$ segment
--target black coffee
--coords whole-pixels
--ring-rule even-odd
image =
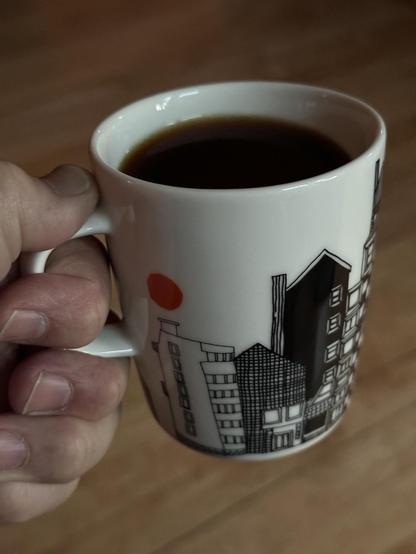
[[[119,167],[122,172],[150,182],[181,187],[205,189],[227,189],[259,187],[287,183],[325,173],[347,163],[351,158],[344,150],[327,136],[303,126],[267,118],[244,116],[230,116],[193,119],[161,130],[142,142],[127,155]]]

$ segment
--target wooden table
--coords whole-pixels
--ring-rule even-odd
[[[321,444],[294,457],[272,462],[244,464],[211,459],[178,445],[156,426],[146,405],[136,375],[132,375],[120,430],[107,458],[84,478],[78,492],[61,508],[32,522],[0,529],[1,554],[231,554],[307,554],[408,554],[416,551],[416,255],[416,155],[416,8],[413,0],[337,1],[245,0],[120,0],[116,3],[105,0],[9,0],[0,5],[0,155],[39,175],[64,162],[88,165],[87,145],[89,134],[102,117],[123,104],[149,93],[186,84],[235,79],[266,79],[300,81],[338,88],[367,100],[385,116],[389,130],[389,146],[380,219],[378,253],[357,385],[352,405],[339,429]]]

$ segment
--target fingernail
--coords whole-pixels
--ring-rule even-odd
[[[42,372],[36,381],[25,405],[23,411],[23,415],[43,415],[64,410],[68,404],[73,394],[73,385],[65,378],[59,375],[47,372]]]
[[[27,446],[23,438],[14,433],[8,431],[0,430],[0,470],[16,469],[22,466],[25,462],[28,456],[28,451]]]
[[[41,337],[46,333],[48,326],[48,320],[45,314],[30,310],[17,309],[13,311],[8,319],[0,330],[0,341],[21,341],[30,342]]]
[[[53,191],[60,196],[75,196],[83,194],[91,187],[92,179],[93,179],[89,172],[75,165],[63,165],[56,168],[42,179],[53,189]]]

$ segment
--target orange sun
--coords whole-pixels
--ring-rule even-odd
[[[160,307],[170,310],[173,310],[177,308],[181,305],[183,298],[183,294],[179,287],[176,284],[176,283],[166,276],[158,273],[153,273],[148,276],[147,283],[150,296]]]

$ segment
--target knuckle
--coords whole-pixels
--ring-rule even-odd
[[[24,485],[19,483],[5,483],[0,486],[0,523],[20,523],[28,520],[31,516],[30,512],[27,507],[27,500]]]
[[[91,450],[91,441],[81,421],[74,418],[66,418],[62,417],[57,430],[57,436],[60,438],[54,443],[50,457],[50,462],[56,474],[56,481],[66,483],[72,481],[80,476],[86,471]]]
[[[79,326],[83,329],[86,341],[88,342],[94,339],[101,329],[105,322],[107,314],[107,304],[105,295],[99,282],[87,279],[84,279],[80,292],[79,301],[79,308],[76,312],[80,319]]]
[[[20,197],[22,194],[22,189],[27,189],[27,185],[28,177],[22,169],[11,163],[2,161],[0,169],[0,194],[3,206],[7,206],[7,210],[3,210],[0,222],[0,228],[2,232],[2,252],[7,252],[10,263],[15,260],[19,251],[20,246],[19,217],[21,206]]]
[[[85,280],[84,289],[85,305],[87,314],[89,318],[89,322],[91,326],[95,326],[103,324],[107,315],[106,311],[107,305],[101,285],[97,280]]]
[[[0,185],[2,188],[2,190],[10,191],[12,194],[16,189],[16,183],[21,183],[27,180],[27,176],[23,169],[16,165],[10,162],[6,161],[1,161],[1,174]]]
[[[97,396],[98,401],[101,407],[101,411],[109,412],[115,410],[121,402],[125,387],[124,384],[124,380],[121,372],[114,371],[116,372],[110,374],[107,381],[101,388]]]

